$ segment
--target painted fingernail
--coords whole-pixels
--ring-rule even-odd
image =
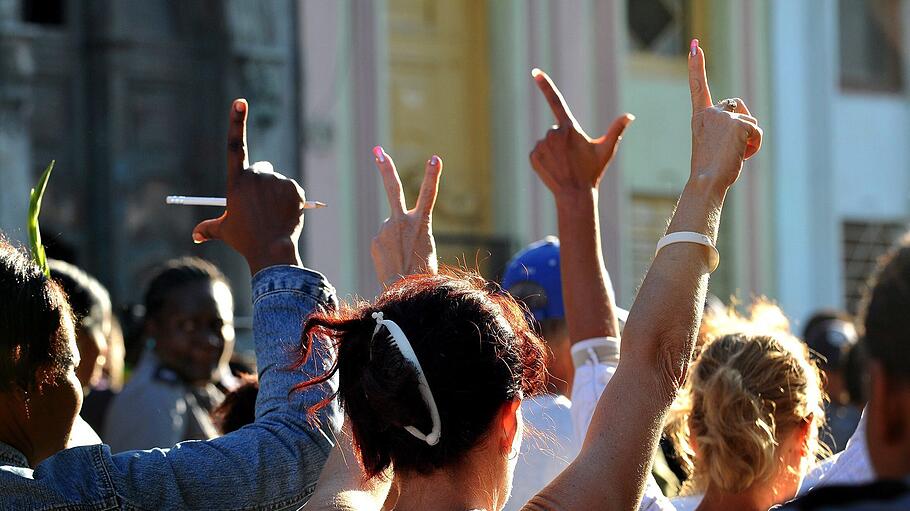
[[[696,55],[698,46],[699,46],[699,41],[697,38],[692,40],[690,44],[690,56],[693,57]]]
[[[373,153],[375,157],[380,163],[384,163],[385,161],[384,155],[384,151],[382,147],[377,145],[373,149]]]
[[[239,99],[237,100],[236,100],[234,104],[234,108],[238,113],[242,113],[244,112],[246,108],[246,104],[245,100]]]
[[[199,244],[203,242],[204,238],[201,234],[193,232],[192,237],[195,244]]]
[[[429,162],[431,166],[437,166],[439,163],[439,158],[437,155],[433,155],[430,160]]]

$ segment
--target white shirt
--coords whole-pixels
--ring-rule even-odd
[[[511,495],[503,511],[517,511],[548,484],[573,461],[579,450],[573,436],[573,422],[571,412],[572,402],[564,396],[549,394],[523,399],[521,407],[525,428],[521,449],[516,464]]]

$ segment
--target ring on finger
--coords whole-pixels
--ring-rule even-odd
[[[731,112],[735,112],[738,106],[737,100],[733,99],[725,99],[719,104],[725,111]]]

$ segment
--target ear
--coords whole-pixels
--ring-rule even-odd
[[[503,404],[500,409],[499,415],[500,437],[500,448],[501,452],[508,454],[513,448],[515,437],[518,433],[521,422],[520,409],[521,399],[514,399]]]
[[[810,455],[809,450],[813,435],[814,427],[816,423],[814,414],[810,414],[804,421],[797,426],[796,431],[796,441],[801,451],[801,455],[805,458],[806,456]]]

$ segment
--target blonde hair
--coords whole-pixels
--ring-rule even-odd
[[[685,386],[672,411],[668,431],[677,442],[684,465],[692,475],[685,492],[705,491],[709,483],[729,492],[741,492],[754,484],[770,482],[781,470],[779,447],[783,436],[807,421],[814,421],[815,433],[824,420],[822,384],[820,374],[805,345],[790,333],[786,318],[777,306],[761,298],[749,307],[749,316],[741,316],[732,308],[712,319],[714,326],[691,370]],[[825,449],[817,442],[817,434],[812,434],[807,447],[813,455]],[[692,440],[697,447],[697,455]]]

